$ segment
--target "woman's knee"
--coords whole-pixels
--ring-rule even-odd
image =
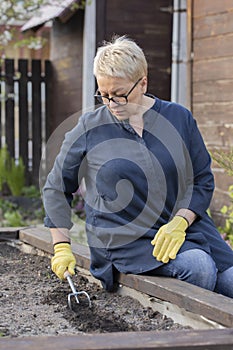
[[[197,249],[192,249],[194,250],[189,250],[182,253],[178,254],[176,259],[175,259],[173,264],[177,265],[176,266],[176,272],[177,276],[173,276],[179,279],[193,284],[209,290],[214,290],[217,278],[217,269],[215,264],[211,256],[204,251]]]
[[[231,298],[233,298],[233,266],[222,272],[218,272],[216,285],[215,288],[215,292],[222,294]]]

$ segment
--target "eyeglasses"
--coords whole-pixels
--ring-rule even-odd
[[[97,99],[97,101],[103,104],[108,105],[110,104],[110,101],[113,101],[115,104],[123,106],[127,104],[128,102],[128,97],[130,94],[141,80],[143,79],[141,78],[137,80],[137,81],[126,95],[122,95],[116,96],[109,98],[108,96],[104,96],[100,95],[98,89],[94,97],[98,98]]]

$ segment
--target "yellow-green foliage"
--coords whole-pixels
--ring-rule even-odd
[[[226,234],[226,238],[230,241],[231,246],[233,247],[233,185],[231,185],[228,190],[229,192],[230,199],[230,203],[229,206],[225,205],[221,208],[221,212],[224,216],[225,218],[225,222],[224,226],[219,228],[220,232],[224,234]]]
[[[230,199],[230,203],[229,205],[225,205],[221,208],[221,212],[225,218],[225,222],[223,227],[219,227],[219,231],[223,234],[226,240],[229,241],[230,244],[233,248],[233,185],[231,185],[228,189],[228,191]],[[219,165],[221,167],[226,171],[228,175],[233,177],[233,149],[232,147],[229,151],[217,150],[216,150],[210,153],[212,157]]]
[[[9,212],[9,211],[4,214],[4,218],[6,221],[8,225],[8,226],[12,227],[16,227],[23,226],[23,221],[22,216],[19,211],[15,210],[17,211]]]
[[[24,166],[22,158],[19,158],[19,160],[18,164],[16,164],[14,159],[11,159],[11,165],[7,181],[7,183],[10,189],[13,196],[19,196],[22,194],[22,190],[24,186],[25,182],[25,166]]]
[[[229,151],[217,150],[212,151],[211,154],[212,157],[219,165],[221,167],[229,174],[227,175],[233,176],[233,149],[232,147]]]
[[[16,164],[15,160],[11,157],[8,151],[6,146],[4,146],[4,147],[0,149],[0,191],[4,190],[3,189],[4,184],[7,184],[13,196],[17,196],[21,195],[25,182],[25,166],[24,166],[22,158],[19,158],[18,164]]]
[[[8,182],[7,181],[7,177],[9,169],[10,161],[10,156],[8,151],[5,145],[4,147],[0,149],[0,191],[2,191],[4,183]]]

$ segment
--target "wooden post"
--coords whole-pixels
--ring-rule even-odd
[[[29,160],[28,149],[29,131],[28,122],[29,124],[28,111],[28,60],[24,59],[20,59],[18,63],[18,70],[20,74],[19,81],[19,156],[22,157],[25,166],[26,176],[26,183],[29,184]]]
[[[32,60],[32,118],[32,158],[33,156],[32,163],[32,183],[38,187],[39,175],[39,169],[41,157],[41,153],[42,133],[41,110],[41,60]]]
[[[46,59],[45,64],[45,110],[46,119],[45,130],[45,140],[47,141],[53,129],[52,120],[51,106],[52,88],[52,65],[50,61]]]
[[[15,133],[14,112],[14,60],[12,59],[6,59],[5,64],[6,94],[6,103],[5,108],[6,114],[6,119],[5,123],[6,128],[5,133],[6,131],[6,143],[11,157],[15,157]]]

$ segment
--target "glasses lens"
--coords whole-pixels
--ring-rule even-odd
[[[108,105],[110,101],[109,100],[107,97],[101,97],[102,103],[106,105]]]
[[[128,101],[127,102],[127,97],[123,96],[121,96],[117,97],[117,96],[110,99],[107,97],[106,97],[99,95],[95,95],[95,97],[99,103],[107,105],[109,105],[111,100],[112,101],[115,103],[119,105],[126,105]]]
[[[127,98],[124,96],[115,96],[117,97],[113,97],[112,100],[113,102],[119,105],[126,105],[127,103]]]

